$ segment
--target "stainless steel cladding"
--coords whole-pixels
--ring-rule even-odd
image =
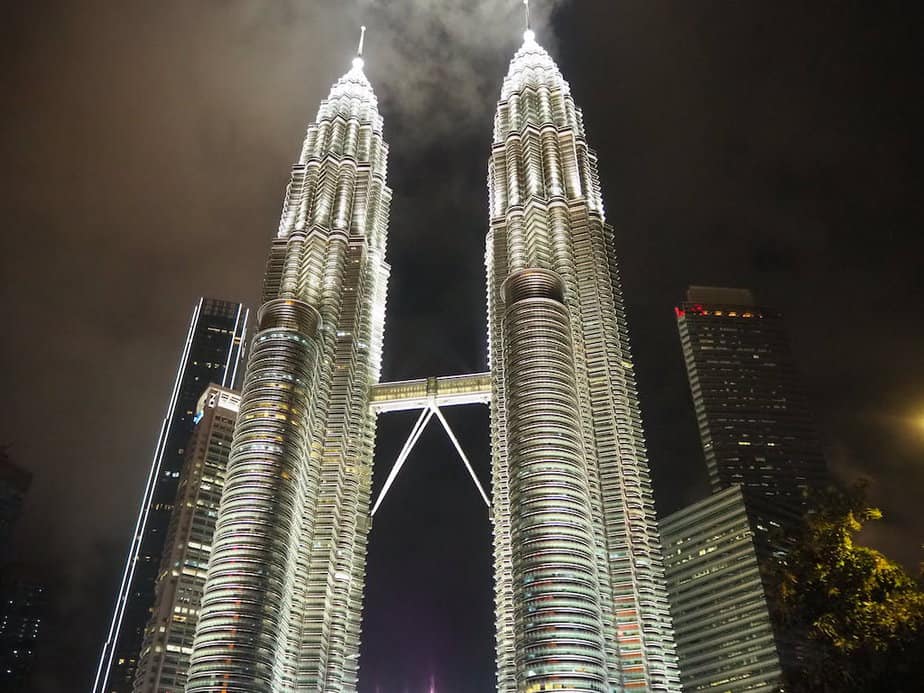
[[[387,153],[376,99],[358,57],[350,71],[335,84],[306,135],[299,159],[293,167],[277,237],[272,244],[264,285],[264,303],[250,356],[191,661],[187,690],[193,692],[282,693],[288,691],[356,691],[376,415],[370,409],[370,390],[379,380],[388,273],[385,254],[391,192],[385,185]]]
[[[561,300],[561,283],[553,273],[542,270],[523,270],[511,276],[506,283],[508,300],[504,326],[506,348],[505,365],[508,389],[508,462],[510,473],[510,523],[517,679],[522,690],[543,690],[543,683],[553,680],[565,690],[602,690],[607,678],[592,505],[589,489],[568,310]]]
[[[555,63],[529,30],[505,78],[495,120],[494,143],[489,164],[490,226],[487,243],[489,350],[493,385],[492,408],[493,489],[498,690],[507,693],[562,689],[570,691],[680,691],[679,677],[618,270],[613,229],[606,224],[594,153],[587,145],[581,113]]]

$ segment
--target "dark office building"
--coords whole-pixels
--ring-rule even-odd
[[[24,692],[31,690],[30,681],[35,658],[35,649],[42,630],[46,607],[46,595],[43,587],[26,580],[7,578],[0,582],[0,666],[0,690],[10,693]]]
[[[783,321],[779,313],[757,305],[751,292],[746,290],[708,287],[689,287],[686,301],[675,310],[703,449],[713,492],[738,484],[746,494],[770,499],[779,504],[799,506],[807,489],[826,483],[826,468],[807,403],[807,398],[795,369]]]
[[[6,451],[0,447],[0,566],[9,559],[13,528],[20,515],[24,498],[31,484],[32,475],[14,464],[9,458]]]
[[[806,490],[827,484],[827,472],[804,392],[796,372],[782,319],[776,311],[757,305],[751,292],[742,289],[691,287],[676,313],[691,392],[713,494],[664,519],[661,524],[669,595],[685,691],[726,691],[730,693],[766,693],[782,691],[782,677],[798,670],[798,639],[772,618],[766,595],[771,586],[761,566],[786,552],[789,531],[799,524]]]
[[[43,587],[18,578],[19,569],[10,562],[13,529],[21,513],[24,500],[32,481],[32,475],[12,462],[4,449],[0,448],[0,691],[12,693],[29,690],[29,679],[34,663],[35,647],[40,631],[45,601]]]
[[[150,616],[155,594],[154,589],[184,459],[185,448],[195,426],[194,419],[199,398],[211,382],[231,388],[240,380],[249,312],[242,304],[202,298],[194,309],[187,338],[183,346],[178,369],[147,481],[105,644],[99,661],[93,688],[93,693],[130,693],[147,622]]]

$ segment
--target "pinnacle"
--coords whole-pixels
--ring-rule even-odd
[[[551,87],[564,85],[567,91],[567,86],[555,62],[548,52],[536,41],[535,33],[529,28],[524,34],[523,43],[512,59],[502,90],[502,99],[508,98],[512,93],[520,91],[528,85],[537,86],[544,84]]]

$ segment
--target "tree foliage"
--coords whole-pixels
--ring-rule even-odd
[[[802,527],[785,557],[771,567],[771,601],[776,617],[787,633],[796,638],[802,669],[786,688],[796,693],[825,693],[872,690],[900,693],[924,690],[924,611],[924,592],[919,581],[878,551],[854,542],[865,523],[881,519],[881,512],[867,503],[864,483],[859,483],[848,491],[828,490],[815,495]]]

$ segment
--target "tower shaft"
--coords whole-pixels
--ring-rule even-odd
[[[289,184],[278,235],[271,248],[264,286],[264,302],[246,376],[191,663],[187,691],[201,692],[237,691],[279,693],[287,691],[348,692],[356,689],[375,420],[369,409],[369,390],[379,379],[388,271],[385,254],[390,191],[385,184],[387,152],[375,97],[357,59],[352,70],[336,83],[308,132]]]
[[[545,690],[680,690],[643,435],[616,258],[613,229],[606,224],[594,152],[587,146],[582,118],[557,67],[529,30],[505,80],[495,122],[494,145],[489,165],[490,223],[487,246],[489,345],[494,388],[492,414],[498,681],[499,691]],[[568,628],[578,622],[598,637],[576,637]],[[535,361],[535,380],[524,378],[520,370]],[[573,503],[582,498],[580,514]]]

